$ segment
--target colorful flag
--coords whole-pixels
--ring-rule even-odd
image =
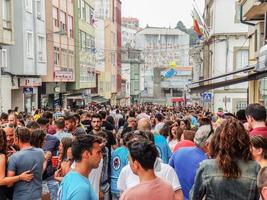
[[[194,29],[195,32],[198,36],[200,40],[203,36],[203,34],[202,30],[201,30],[197,20],[194,18],[193,17]]]

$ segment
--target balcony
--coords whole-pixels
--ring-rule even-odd
[[[256,20],[260,20],[264,19],[264,15],[266,11],[267,13],[267,2],[266,2],[263,0],[240,0],[240,2],[243,7],[243,17],[245,21]]]

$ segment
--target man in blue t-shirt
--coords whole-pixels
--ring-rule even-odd
[[[98,168],[102,155],[102,147],[103,149],[102,139],[96,136],[92,135],[78,135],[74,140],[72,146],[72,150],[73,158],[76,164],[74,170],[69,172],[64,178],[61,183],[59,188],[58,195],[58,200],[98,200],[97,196],[91,184],[88,179],[88,175],[89,175],[92,169]]]
[[[210,125],[202,125],[198,130],[195,135],[194,142],[196,145],[196,147],[190,147],[182,148],[174,153],[171,158],[169,163],[175,170],[179,179],[182,189],[184,195],[184,199],[187,200],[189,199],[189,193],[194,183],[195,175],[200,163],[204,160],[208,158],[206,154],[208,150],[208,146],[213,133],[212,129]]]
[[[170,158],[172,154],[172,153],[168,144],[166,140],[163,136],[156,132],[154,132],[154,144],[155,144],[159,154],[159,156],[163,161],[166,164],[168,164]],[[138,129],[139,131],[148,132],[146,131],[151,132],[151,128],[152,129],[150,121],[144,118],[138,121]]]
[[[154,133],[154,142],[158,151],[159,155],[159,156],[163,161],[166,164],[168,164],[170,157],[171,159],[172,153],[168,144],[164,136],[161,135],[156,133],[155,135]]]
[[[129,133],[125,133],[122,139],[123,141],[122,140],[123,145],[112,152],[111,161],[111,186],[112,200],[119,200],[120,196],[120,192],[117,188],[117,184],[118,178],[123,167],[127,165],[128,163],[128,150],[126,146],[126,145],[134,136],[133,132],[127,132]]]

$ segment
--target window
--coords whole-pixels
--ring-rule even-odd
[[[45,40],[43,36],[38,36],[38,56],[37,54],[38,61],[44,62],[45,60],[45,48],[44,44],[45,46],[44,42]]]
[[[90,9],[90,24],[94,24],[94,10],[91,6]]]
[[[11,14],[10,16],[11,10],[11,5],[10,0],[3,0],[2,3],[3,3],[2,6],[2,13],[3,17],[2,15],[3,21],[3,28],[10,29],[11,27]]]
[[[80,31],[80,46],[81,50],[85,50],[86,44],[85,45],[86,41],[85,43],[86,39],[86,33],[82,31]]]
[[[73,52],[69,52],[69,57],[68,55],[69,59],[69,68],[74,68],[74,56]]]
[[[1,51],[0,49],[0,64],[1,66],[0,67],[7,68],[7,50],[6,49],[2,49]]]
[[[42,19],[42,4],[41,0],[36,0],[36,11],[37,17],[38,19]]]
[[[86,22],[90,24],[90,6],[87,4],[85,4],[85,11],[86,9],[85,14],[85,18]]]
[[[69,65],[67,63],[68,59],[67,50],[63,49],[61,51],[62,61],[61,65],[62,67],[66,67]]]
[[[81,0],[81,19],[83,19],[84,20],[86,16],[86,9],[84,0]]]
[[[25,0],[25,7],[26,11],[32,13],[32,0]]]
[[[33,33],[31,32],[27,32],[27,55],[29,58],[33,58]]]
[[[54,47],[54,64],[58,66],[60,61],[59,47],[58,49],[58,47]]]
[[[60,27],[62,30],[66,30],[66,16],[65,12],[61,11],[60,12]]]
[[[73,38],[74,34],[73,36],[73,17],[72,16],[68,16],[68,25],[69,33],[69,37]]]
[[[248,66],[248,50],[241,49],[243,50],[238,50],[236,54],[236,70],[238,70],[244,68]]]
[[[54,7],[53,8],[53,18],[54,26],[59,27],[58,13],[58,8]]]
[[[89,51],[91,47],[90,44],[90,35],[86,33],[85,34],[85,50],[88,51]]]

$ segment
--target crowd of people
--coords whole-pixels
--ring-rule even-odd
[[[31,114],[19,112],[17,108],[0,115],[0,200],[37,200],[41,199],[60,200],[188,200],[226,200],[267,200],[267,138],[266,111],[265,107],[259,104],[249,104],[245,110],[240,110],[236,113],[223,112],[221,108],[215,113],[207,111],[198,105],[170,107],[151,105],[133,105],[129,107],[98,105],[79,110],[36,110]]]

